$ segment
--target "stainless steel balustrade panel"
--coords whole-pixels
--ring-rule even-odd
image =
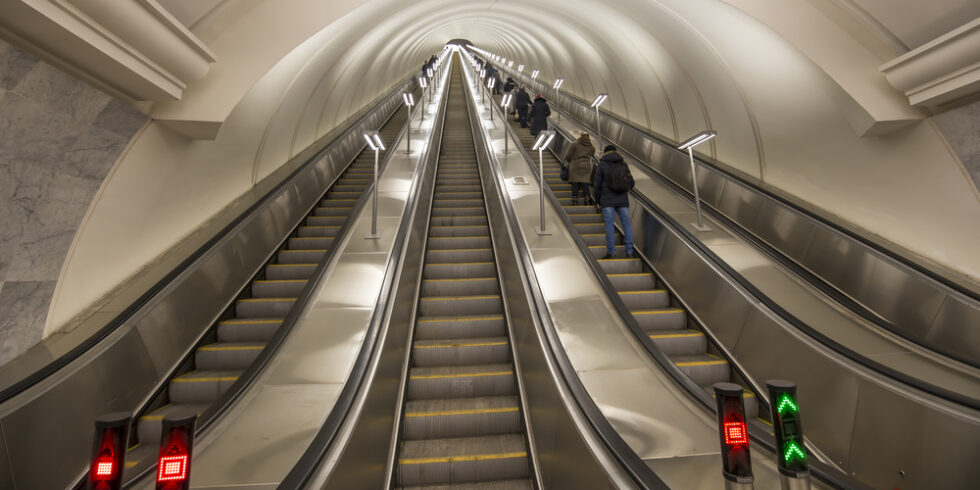
[[[842,292],[890,322],[898,331],[912,339],[957,355],[980,365],[980,342],[961,342],[980,337],[980,303],[977,299],[979,285],[964,280],[958,281],[961,287],[970,291],[973,297],[968,297],[877,251],[850,235],[816,220],[797,208],[767,195],[708,165],[698,162],[699,190],[704,204],[711,206]],[[638,128],[607,113],[602,116],[603,141],[610,141],[642,160],[645,165],[692,193],[690,164],[687,156]],[[564,94],[557,100],[548,100],[554,109],[557,105],[592,131],[595,127],[595,112],[587,102]],[[911,301],[907,296],[878,293],[891,290],[896,282],[904,285],[905,290],[923,294]],[[501,66],[502,71],[532,87],[538,86],[526,75]],[[957,314],[951,315],[937,312],[937,297]],[[778,226],[771,220],[779,218]],[[927,270],[932,266],[921,264]]]
[[[200,334],[215,321],[245,283],[264,263],[287,232],[292,229],[322,195],[325,188],[357,154],[363,146],[362,129],[379,127],[401,104],[400,90],[395,90],[369,114],[325,149],[314,164],[294,175],[275,195],[265,202],[112,334],[59,372],[0,406],[0,425],[6,430],[3,444],[11,459],[11,473],[18,489],[61,488],[75,478],[88,462],[94,418],[106,412],[133,410],[188,351]]]

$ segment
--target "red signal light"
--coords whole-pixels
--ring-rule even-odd
[[[121,486],[122,473],[121,469],[124,463],[128,438],[128,428],[131,417],[129,413],[114,413],[104,415],[95,421],[96,434],[93,442],[87,488],[94,490],[118,490]]]
[[[112,461],[111,456],[104,459],[100,458],[95,464],[95,469],[94,476],[96,480],[105,480],[112,479],[115,473],[114,462]]]
[[[740,447],[749,444],[748,431],[747,427],[744,421],[738,420],[734,418],[724,421],[724,436],[725,444],[736,447]]]
[[[159,461],[157,481],[162,482],[184,480],[187,476],[187,468],[188,456],[186,455],[168,456],[161,457]]]
[[[193,414],[185,417],[175,416],[168,416],[163,419],[161,444],[158,461],[156,484],[157,490],[188,490],[190,485],[191,459],[195,423],[197,415]]]

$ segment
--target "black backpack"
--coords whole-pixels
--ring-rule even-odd
[[[609,181],[608,185],[611,190],[618,193],[624,193],[634,188],[635,182],[625,162],[619,162],[610,165]]]

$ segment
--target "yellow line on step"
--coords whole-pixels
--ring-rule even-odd
[[[421,323],[455,322],[458,321],[478,321],[501,320],[505,318],[501,315],[501,316],[468,317],[460,317],[438,318],[419,318],[417,322]]]
[[[207,351],[233,351],[256,350],[260,350],[264,348],[264,345],[248,346],[215,346],[212,344],[207,346],[203,346],[198,350]]]
[[[727,361],[721,360],[713,360],[711,361],[698,361],[680,362],[674,363],[678,366],[692,366],[713,365],[718,365],[727,364]]]
[[[652,339],[678,338],[691,337],[700,337],[705,335],[701,332],[694,332],[690,333],[668,334],[654,334],[648,335]]]
[[[458,296],[436,297],[424,297],[420,299],[423,301],[439,301],[462,300],[472,300],[489,299],[500,298],[500,295],[485,295],[481,296]]]
[[[426,279],[422,282],[456,282],[475,281],[479,281],[496,280],[496,277],[482,277],[480,278],[466,278],[444,279]]]
[[[244,299],[238,300],[241,302],[268,302],[291,301],[295,301],[297,298],[252,298],[248,299]]]
[[[192,382],[205,382],[228,381],[234,381],[238,379],[237,375],[230,377],[213,377],[191,378],[175,378],[170,382],[179,382],[183,383]]]
[[[450,344],[432,345],[414,346],[414,348],[419,349],[449,348],[462,347],[496,346],[501,345],[508,345],[508,343],[504,341],[499,341],[497,342],[469,343],[458,343]]]
[[[470,373],[462,374],[429,375],[417,376],[410,376],[410,380],[439,379],[457,378],[476,377],[499,376],[512,375],[514,371],[500,371],[498,372]]]
[[[507,413],[518,412],[520,408],[514,407],[483,409],[455,410],[424,412],[413,412],[405,413],[405,417],[418,417],[441,416],[468,415],[490,414],[501,413]]]
[[[621,291],[617,293],[621,295],[634,294],[663,293],[667,291],[665,290],[660,289],[656,290],[648,290],[626,291]]]
[[[685,310],[678,308],[667,308],[669,309],[655,310],[646,310],[630,311],[634,315],[643,315],[662,314],[681,313]]]
[[[514,452],[510,453],[485,454],[473,455],[467,455],[423,458],[399,459],[398,464],[410,465],[415,464],[453,463],[456,462],[481,461],[503,459],[523,458],[528,456],[526,452]]]
[[[282,323],[282,320],[225,320],[218,323],[221,324],[232,325],[255,324],[278,324]]]

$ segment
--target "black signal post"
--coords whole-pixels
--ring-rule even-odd
[[[775,437],[777,461],[780,475],[781,486],[783,490],[797,490],[810,489],[808,465],[800,414],[800,409],[796,394],[796,385],[792,382],[781,380],[767,380],[767,388],[769,393],[771,418],[773,425]]]
[[[104,415],[95,421],[95,433],[87,486],[88,490],[117,490],[121,487],[128,437],[131,414],[127,412],[120,412]]]
[[[725,488],[731,490],[746,490],[754,488],[754,479],[751,466],[750,450],[748,426],[744,415],[743,390],[741,386],[731,383],[715,383],[714,390],[717,406],[717,412]]]
[[[156,490],[188,490],[190,486],[191,459],[193,446],[194,431],[197,414],[169,416],[162,420],[162,436],[157,469]]]

